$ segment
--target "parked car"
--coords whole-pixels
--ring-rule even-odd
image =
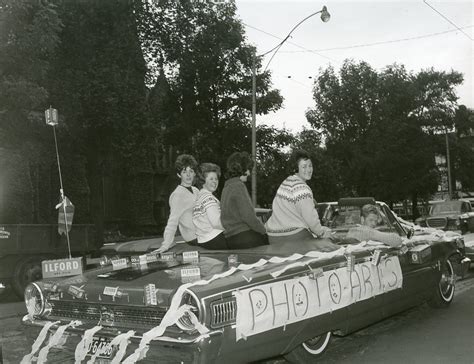
[[[407,241],[401,248],[391,248],[380,243],[345,241],[345,234],[360,218],[360,207],[367,202],[376,203],[372,198],[340,200],[334,208],[337,212],[331,221],[340,249],[330,252],[318,252],[311,241],[294,244],[278,244],[243,250],[212,251],[179,243],[171,251],[158,255],[144,252],[161,244],[139,241],[107,246],[107,252],[118,255],[111,263],[70,278],[44,280],[30,284],[24,292],[28,313],[22,320],[29,339],[36,340],[33,352],[25,359],[32,360],[41,346],[40,356],[46,357],[49,349],[56,343],[64,361],[97,355],[106,358],[131,363],[140,359],[157,362],[212,363],[222,362],[245,363],[280,355],[295,363],[311,362],[329,345],[332,334],[342,336],[426,301],[437,307],[448,307],[453,300],[455,287],[455,273],[449,257],[458,253],[457,240],[448,236],[428,235],[422,238],[414,236],[401,225],[385,204],[377,203],[380,215],[379,230],[395,232]],[[53,338],[46,344],[48,335]]]
[[[430,227],[443,230],[459,230],[463,234],[470,232],[474,232],[474,212],[470,203],[468,200],[461,199],[457,200],[450,200],[437,202],[431,204],[430,210],[428,215],[415,221],[422,226]]]
[[[0,224],[0,296],[5,288],[11,286],[19,298],[23,297],[24,291],[27,284],[42,278],[42,271],[41,262],[50,259],[66,258],[68,251],[66,237],[58,234],[58,224]],[[70,234],[70,244],[72,256],[84,256],[97,250],[97,246],[94,241],[94,224],[74,224]]]

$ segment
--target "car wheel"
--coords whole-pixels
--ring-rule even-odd
[[[40,257],[27,257],[20,260],[15,267],[14,272],[12,284],[12,288],[19,298],[24,298],[24,291],[27,285],[31,282],[42,279],[42,270],[41,261],[47,258],[42,256]]]
[[[443,264],[441,268],[441,277],[434,294],[432,298],[429,302],[430,306],[438,308],[448,307],[452,301],[454,296],[456,276],[453,266],[450,260],[448,258]]]
[[[327,333],[317,336],[306,341],[302,343],[292,350],[292,351],[285,355],[286,360],[292,363],[300,363],[309,362],[324,352],[328,346],[331,338],[331,332],[327,332]]]

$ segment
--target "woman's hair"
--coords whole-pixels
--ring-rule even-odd
[[[213,163],[202,163],[199,167],[197,173],[197,185],[200,189],[204,183],[207,176],[210,172],[214,172],[216,173],[218,178],[220,178],[221,174],[221,170],[219,166]]]
[[[253,162],[247,152],[236,152],[228,157],[226,165],[227,165],[227,170],[226,174],[227,178],[238,177],[245,175],[247,170],[252,170]]]
[[[306,160],[311,159],[311,157],[309,153],[302,149],[297,149],[293,150],[291,155],[290,158],[291,171],[294,172],[298,172],[298,165],[301,160]]]
[[[197,168],[198,164],[195,158],[191,155],[186,154],[182,154],[177,157],[177,158],[175,162],[175,168],[178,174],[180,173],[188,167],[194,170]]]
[[[378,216],[378,211],[376,206],[372,204],[365,204],[361,209],[361,215],[365,218],[370,214],[374,214]]]

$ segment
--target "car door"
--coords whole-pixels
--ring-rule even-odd
[[[468,228],[469,232],[474,232],[474,212],[472,211],[472,207],[470,203],[468,202],[463,202],[463,206],[462,209],[468,216]]]

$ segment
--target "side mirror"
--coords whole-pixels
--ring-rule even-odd
[[[414,236],[415,232],[414,228],[409,228],[407,232],[407,238],[409,239]]]

